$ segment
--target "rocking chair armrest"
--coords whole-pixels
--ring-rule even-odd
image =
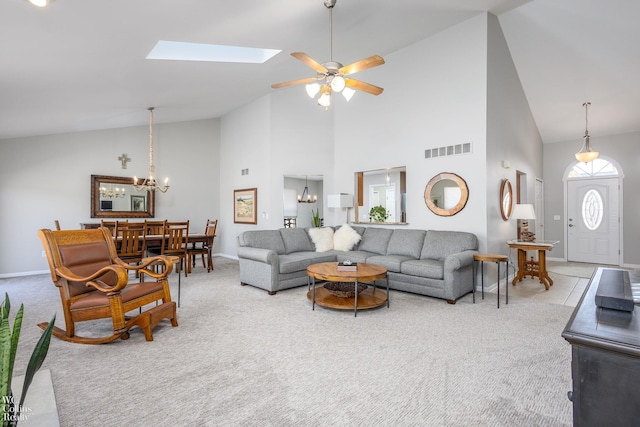
[[[75,274],[67,267],[63,266],[56,268],[56,273],[67,281],[80,282],[86,282],[86,286],[92,287],[104,293],[111,293],[118,292],[128,284],[128,274],[126,269],[116,264],[112,264],[102,268],[91,275],[86,277]],[[95,280],[109,272],[113,272],[116,277],[116,284],[112,286],[104,284],[101,280]]]
[[[128,268],[132,270],[138,270],[142,273],[154,278],[158,280],[166,279],[173,270],[174,263],[169,256],[162,255],[151,257],[143,258],[141,264],[134,266],[128,265]],[[148,268],[150,266],[159,265],[165,264],[159,273],[158,273]]]

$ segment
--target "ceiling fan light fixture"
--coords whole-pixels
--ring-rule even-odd
[[[331,98],[330,91],[327,90],[322,93],[318,100],[318,105],[327,108],[329,107],[331,102]]]
[[[330,82],[331,87],[334,92],[342,92],[345,88],[346,85],[345,80],[342,76],[338,75],[335,75],[331,80],[331,84]]]
[[[355,90],[348,87],[345,87],[341,93],[346,100],[348,102],[349,102],[351,98],[352,98],[356,91]]]
[[[304,78],[273,84],[272,88],[277,89],[290,86],[305,84],[307,94],[313,99],[318,92],[317,88],[320,84],[318,104],[328,110],[330,103],[331,92],[342,93],[348,102],[356,89],[376,96],[381,94],[384,89],[380,87],[352,78],[351,75],[384,64],[384,59],[378,55],[374,55],[344,66],[339,62],[333,60],[333,27],[332,12],[337,0],[324,0],[324,5],[329,11],[330,61],[320,63],[303,52],[292,52],[291,55],[315,71],[315,77]]]
[[[306,85],[306,92],[310,98],[314,98],[316,94],[320,91],[320,85],[317,83],[311,83]]]

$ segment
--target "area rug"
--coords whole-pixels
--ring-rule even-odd
[[[469,294],[453,305],[437,299],[401,292],[391,292],[390,305],[357,313],[322,308],[312,310],[305,286],[268,295],[264,290],[240,285],[238,262],[217,257],[211,274],[200,268],[182,280],[182,299],[176,329],[163,321],[154,331],[154,342],[146,342],[141,331],[132,330],[130,340],[97,346],[68,343],[54,338],[43,367],[51,372],[62,427],[114,425],[141,426],[521,426],[569,426],[572,422],[572,408],[566,394],[571,388],[571,347],[560,335],[574,309],[514,296],[498,310],[492,297],[473,304]],[[0,290],[10,293],[12,306],[26,305],[22,332],[15,373],[22,374],[40,331],[35,325],[58,313],[58,325],[63,325],[58,292],[47,274],[28,278],[0,279]],[[108,332],[111,324],[107,321],[81,325],[78,332],[96,334]],[[172,292],[177,295],[177,281],[173,276]]]

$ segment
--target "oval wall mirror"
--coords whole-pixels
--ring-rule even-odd
[[[443,172],[433,177],[428,183],[425,189],[424,196],[425,202],[429,210],[435,214],[441,216],[451,216],[456,214],[462,210],[466,204],[468,199],[468,188],[466,182],[458,174]]]
[[[511,215],[513,206],[512,201],[513,200],[512,193],[512,187],[508,179],[503,179],[501,184],[500,193],[500,208],[502,217],[505,221],[509,219]]]

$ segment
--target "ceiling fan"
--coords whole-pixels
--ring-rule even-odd
[[[271,85],[275,89],[294,85],[305,84],[307,93],[312,99],[319,93],[318,105],[328,108],[330,104],[332,92],[342,93],[349,102],[356,89],[377,96],[383,92],[383,88],[348,77],[352,74],[384,64],[384,59],[376,54],[345,66],[333,60],[332,13],[337,0],[324,0],[325,7],[329,9],[330,19],[330,61],[321,64],[303,52],[294,52],[290,54],[317,72],[316,77],[305,78]]]

